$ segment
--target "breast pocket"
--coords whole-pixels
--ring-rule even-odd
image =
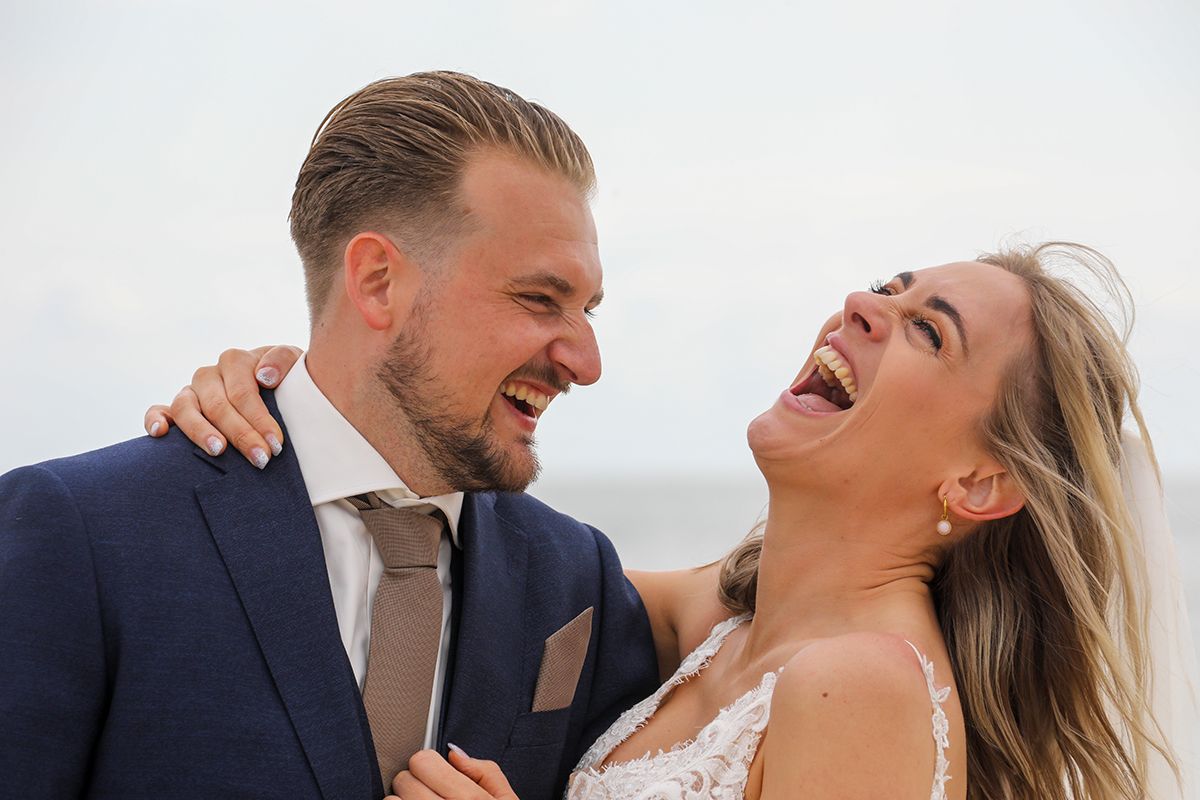
[[[516,716],[503,757],[498,761],[509,779],[517,796],[531,800],[554,797],[557,780],[562,769],[561,763],[570,712],[570,707],[550,711],[528,712]]]
[[[542,746],[554,744],[563,745],[570,712],[570,706],[549,711],[528,712],[520,714],[515,718],[507,744],[508,748]]]

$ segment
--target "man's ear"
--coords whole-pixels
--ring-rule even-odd
[[[377,232],[365,231],[357,234],[348,242],[344,251],[343,274],[347,296],[370,328],[379,331],[400,327],[407,317],[420,286],[420,267],[385,236]]]
[[[980,521],[992,520],[1011,516],[1023,508],[1025,499],[1008,472],[998,464],[992,463],[956,480],[948,480],[940,487],[939,496],[947,498],[950,512],[954,517],[967,520]]]

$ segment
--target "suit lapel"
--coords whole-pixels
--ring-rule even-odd
[[[223,477],[197,487],[198,500],[321,791],[328,799],[380,797],[382,788],[358,689],[340,638],[318,526],[294,455],[287,449],[263,471],[255,470],[234,451],[221,460],[220,466],[227,470]]]
[[[523,663],[526,648],[523,636],[528,545],[524,531],[495,516],[491,494],[467,494],[459,524],[462,567],[461,596],[455,591],[459,606],[452,670],[445,690],[449,696],[440,742],[443,751],[447,740],[482,758],[495,759],[503,752],[515,715],[529,709],[529,700],[522,687]]]

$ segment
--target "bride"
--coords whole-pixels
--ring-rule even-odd
[[[656,693],[628,711],[593,745],[571,776],[568,798],[1104,798],[1153,797],[1151,764],[1167,767],[1166,791],[1176,791],[1177,760],[1155,714],[1151,680],[1145,552],[1121,478],[1130,457],[1154,460],[1137,401],[1137,377],[1121,337],[1086,293],[1049,269],[1055,262],[1071,262],[1110,288],[1124,289],[1110,263],[1090,248],[1055,243],[912,272],[852,294],[821,329],[799,375],[749,428],[748,441],[771,492],[766,522],[717,566],[673,573],[630,573],[649,611],[661,664],[678,667]],[[392,786],[399,798],[513,796],[495,765],[456,751],[448,762],[428,750],[417,755]],[[197,442],[211,430],[198,423],[196,394],[182,393],[173,414]],[[1130,420],[1140,431],[1145,457],[1122,451],[1122,424]],[[275,351],[271,362],[286,371],[295,355]],[[158,406],[147,414],[147,427],[169,418]],[[208,371],[203,380],[220,386],[222,375]]]

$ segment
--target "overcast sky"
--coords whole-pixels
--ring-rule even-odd
[[[335,102],[374,78],[434,68],[458,69],[500,83],[559,112],[590,144],[601,182],[595,206],[608,296],[596,322],[606,363],[603,381],[554,404],[539,430],[546,471],[560,476],[754,474],[743,431],[796,373],[820,324],[850,291],[898,271],[971,257],[1007,241],[1078,240],[1100,248],[1122,268],[1140,306],[1134,345],[1145,383],[1144,405],[1169,475],[1200,475],[1197,236],[1200,231],[1200,3],[1153,2],[855,3],[719,3],[599,2],[379,3],[5,2],[0,9],[0,270],[0,340],[3,351],[0,470],[138,435],[145,405],[169,399],[196,367],[228,347],[307,340],[301,274],[285,223],[294,178],[316,125]]]

